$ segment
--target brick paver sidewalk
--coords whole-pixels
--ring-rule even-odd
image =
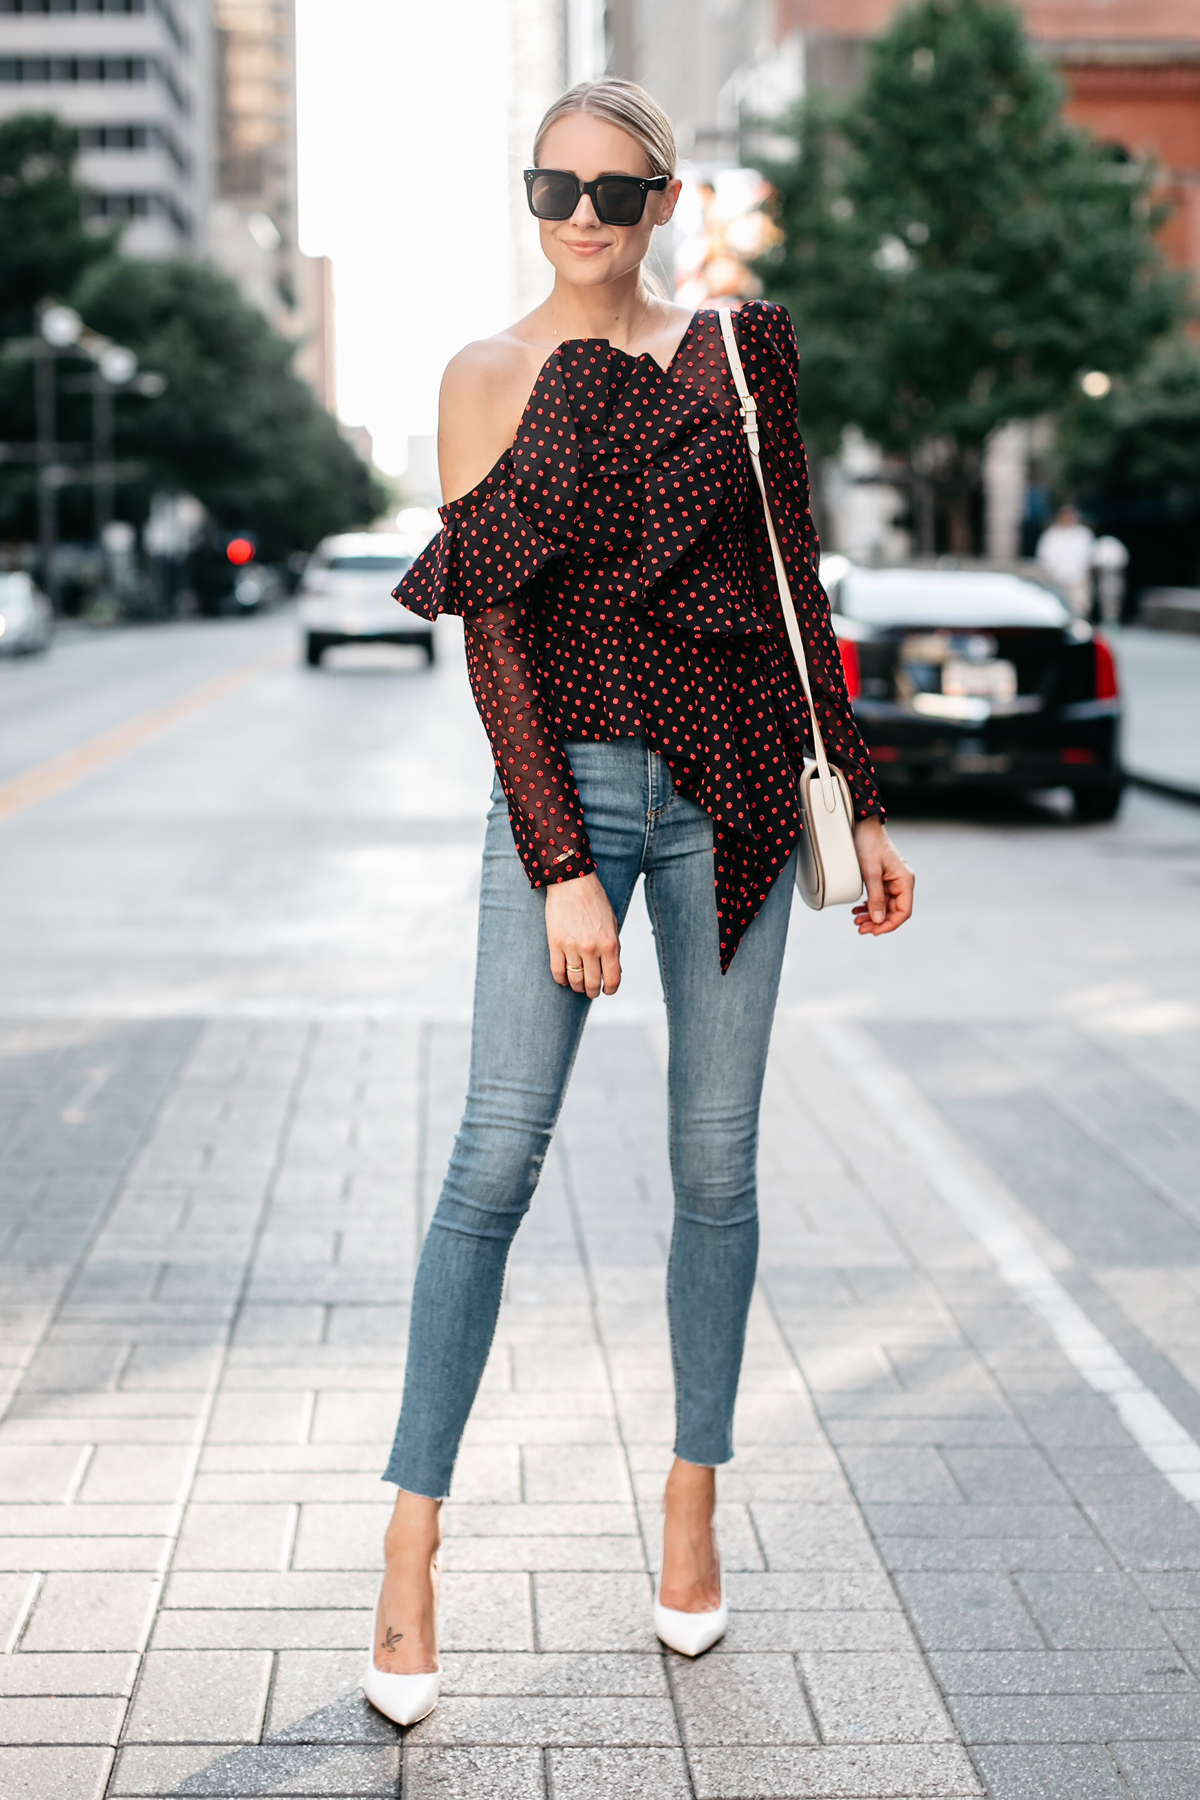
[[[534,1212],[518,1238],[499,1335],[446,1514],[443,1702],[403,1739],[358,1693],[390,1493],[378,1479],[395,1419],[413,1260],[458,1115],[467,1042],[461,1027],[359,1022],[4,1026],[6,1212],[4,1337],[15,1392],[0,1432],[3,1800],[189,1795],[405,1796],[405,1800],[760,1800],[796,1796],[1025,1800],[1162,1800],[1200,1791],[1200,1518],[1142,1451],[870,1103],[812,1025],[781,1021],[765,1109],[763,1279],[752,1319],[733,1466],[721,1475],[721,1532],[733,1614],[727,1640],[695,1665],[661,1651],[650,1629],[651,1578],[673,1414],[661,1290],[669,1219],[661,1069],[653,1028],[597,1025],[589,1034]],[[1187,1271],[1200,1268],[1200,1227],[1177,1205],[1145,1228],[1169,1232],[1185,1287],[1164,1314],[1161,1292],[1127,1293],[1146,1335],[1122,1353],[1163,1370],[1185,1334]],[[981,1080],[979,1105],[939,1098],[937,1065],[920,1080],[979,1149],[993,1100],[1024,1092],[1014,1059],[1029,1043],[992,1048],[1010,1082]],[[1096,1217],[1113,1221],[1148,1149],[1117,1142],[1105,1157]],[[1196,1396],[1177,1373],[1161,1389],[1193,1431]],[[1058,1143],[1043,1119],[1039,1153],[1054,1166]]]

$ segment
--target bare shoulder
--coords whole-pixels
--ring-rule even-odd
[[[439,407],[439,461],[444,498],[448,501],[460,497],[479,483],[512,444],[529,395],[546,354],[545,350],[523,339],[513,329],[468,344],[451,359],[443,375]]]

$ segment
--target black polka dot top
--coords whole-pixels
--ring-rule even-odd
[[[697,312],[668,370],[591,338],[560,344],[541,369],[513,444],[478,487],[441,509],[443,528],[394,591],[399,602],[428,619],[449,611],[463,616],[470,680],[506,795],[517,849],[535,887],[570,879],[595,870],[568,752],[571,741],[643,737],[667,762],[676,788],[712,815],[721,965],[727,970],[741,938],[796,846],[799,831],[798,776],[810,737],[803,694],[786,637],[763,518],[715,311]],[[779,305],[751,301],[736,313],[737,337],[749,383],[757,400],[763,468],[805,645],[814,697],[828,754],[846,773],[859,818],[882,811],[868,755],[852,714],[825,594],[817,578],[818,544],[809,509],[806,460],[796,421],[797,346],[789,314]]]

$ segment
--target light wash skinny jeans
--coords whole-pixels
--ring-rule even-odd
[[[669,1138],[676,1211],[667,1272],[667,1299],[676,1399],[676,1455],[697,1465],[716,1465],[732,1457],[732,1422],[758,1248],[756,1161],[760,1096],[791,904],[793,868],[787,865],[740,944],[728,974],[720,973],[710,816],[675,791],[666,763],[640,739],[568,745],[598,872],[619,921],[623,920],[639,875],[644,875],[669,1023]],[[484,851],[470,1076],[466,1109],[415,1277],[402,1411],[384,1480],[435,1499],[447,1495],[458,1449],[492,1343],[509,1247],[536,1189],[591,1002],[550,978],[543,890],[532,890],[514,847],[506,804],[496,783]]]

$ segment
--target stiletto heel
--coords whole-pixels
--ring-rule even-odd
[[[667,1646],[688,1657],[699,1656],[712,1647],[725,1633],[727,1628],[727,1608],[723,1566],[720,1562],[720,1602],[716,1609],[700,1612],[686,1612],[666,1607],[661,1603],[662,1561],[656,1583],[653,1619],[656,1634]],[[665,1540],[663,1557],[665,1561]]]
[[[440,1696],[440,1670],[407,1675],[392,1673],[379,1669],[375,1661],[375,1643],[377,1632],[379,1604],[382,1594],[382,1581],[372,1623],[372,1634],[368,1652],[368,1662],[361,1683],[365,1696],[374,1707],[395,1723],[403,1727],[411,1726],[432,1712]]]

